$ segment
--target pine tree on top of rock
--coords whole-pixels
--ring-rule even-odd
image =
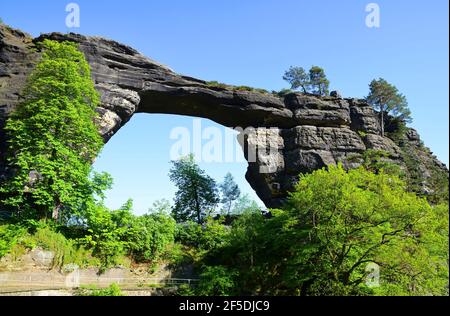
[[[404,122],[412,122],[411,113],[408,107],[408,103],[405,96],[399,92],[395,86],[389,83],[384,78],[379,78],[378,80],[374,80],[369,84],[370,92],[366,98],[367,102],[380,112],[381,136],[384,136],[385,128],[385,119],[388,113]]]

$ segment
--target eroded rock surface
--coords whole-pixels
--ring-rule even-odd
[[[134,49],[117,42],[98,37],[88,37],[76,34],[46,34],[34,39],[20,31],[0,25],[0,148],[1,152],[0,175],[8,175],[4,164],[5,146],[5,136],[2,131],[5,120],[20,100],[20,93],[27,77],[38,60],[40,53],[35,44],[45,39],[76,42],[84,53],[90,65],[95,86],[101,95],[101,105],[97,110],[100,117],[97,123],[106,143],[136,112],[178,114],[207,118],[228,127],[255,127],[257,132],[242,137],[246,157],[250,158],[246,178],[267,207],[279,206],[298,179],[299,173],[312,171],[330,164],[342,162],[345,167],[352,168],[360,165],[362,153],[368,149],[381,149],[391,153],[393,161],[403,164],[402,149],[389,138],[379,136],[380,126],[377,113],[362,99],[344,98],[338,93],[325,97],[292,93],[283,97],[273,94],[254,91],[242,91],[231,86],[216,86],[202,80],[181,75],[141,54]],[[448,176],[448,169],[422,146],[417,132],[410,128],[403,144],[417,161],[417,167],[424,172],[432,165]],[[251,151],[256,147],[256,152]]]

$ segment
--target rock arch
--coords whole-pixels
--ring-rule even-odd
[[[35,39],[20,31],[0,25],[0,150],[4,157],[4,135],[1,127],[8,115],[20,98],[20,90],[39,56],[35,43],[47,39],[77,42],[90,64],[96,88],[101,94],[101,106],[97,109],[100,115],[99,127],[106,143],[136,112],[178,114],[207,118],[228,127],[253,127],[260,128],[271,127],[270,132],[262,131],[246,138],[244,145],[258,144],[261,149],[268,144],[267,139],[278,146],[279,150],[268,155],[262,150],[257,152],[256,161],[249,161],[246,179],[267,207],[278,207],[297,180],[300,172],[308,172],[339,161],[349,168],[359,165],[358,158],[367,148],[383,149],[392,153],[394,159],[400,158],[400,150],[390,139],[379,136],[379,123],[376,113],[363,100],[338,97],[319,97],[301,94],[289,94],[283,97],[255,90],[247,91],[231,86],[212,84],[202,80],[178,74],[166,67],[144,56],[134,49],[117,42],[98,37],[89,37],[71,33],[67,34],[55,33],[43,35]],[[271,172],[260,173],[261,167],[271,165]],[[0,164],[0,175],[5,174],[4,164]]]

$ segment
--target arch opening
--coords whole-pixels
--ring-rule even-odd
[[[134,212],[138,214],[143,214],[151,207],[153,202],[163,199],[172,202],[177,188],[170,181],[168,174],[171,167],[170,161],[193,152],[199,166],[218,183],[222,182],[227,172],[232,174],[241,191],[241,195],[246,195],[253,200],[263,209],[264,205],[245,178],[248,165],[237,139],[235,131],[208,119],[182,115],[166,114],[153,114],[137,113],[108,141],[103,150],[93,165],[95,171],[105,171],[112,175],[114,182],[113,188],[106,193],[105,205],[112,209],[117,209],[130,198],[133,200]]]

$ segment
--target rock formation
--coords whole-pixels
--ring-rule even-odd
[[[342,98],[338,92],[329,97],[322,97],[293,93],[284,96],[253,90],[247,91],[231,86],[212,84],[202,80],[181,75],[141,54],[132,48],[116,42],[98,37],[89,37],[76,34],[46,34],[34,39],[22,32],[0,25],[0,174],[5,176],[7,172],[4,161],[5,151],[5,136],[2,131],[5,120],[20,100],[20,94],[27,77],[38,60],[41,53],[35,44],[45,39],[76,42],[84,53],[90,65],[96,89],[100,92],[102,103],[97,110],[100,115],[99,129],[106,143],[136,113],[156,113],[179,114],[207,118],[228,127],[249,127],[260,128],[254,133],[245,136],[243,146],[256,145],[258,150],[252,153],[250,149],[245,151],[246,158],[255,153],[256,161],[249,161],[246,178],[263,202],[269,207],[279,206],[298,179],[299,173],[308,172],[341,161],[346,168],[357,167],[361,162],[361,154],[368,149],[381,149],[391,153],[391,159],[407,169],[403,156],[405,147],[417,161],[416,165],[425,175],[422,180],[423,190],[429,190],[427,182],[431,176],[430,168],[448,177],[448,170],[421,143],[416,131],[410,128],[401,143],[379,136],[379,122],[377,113],[362,99]],[[278,148],[275,152],[267,151],[269,146]]]

